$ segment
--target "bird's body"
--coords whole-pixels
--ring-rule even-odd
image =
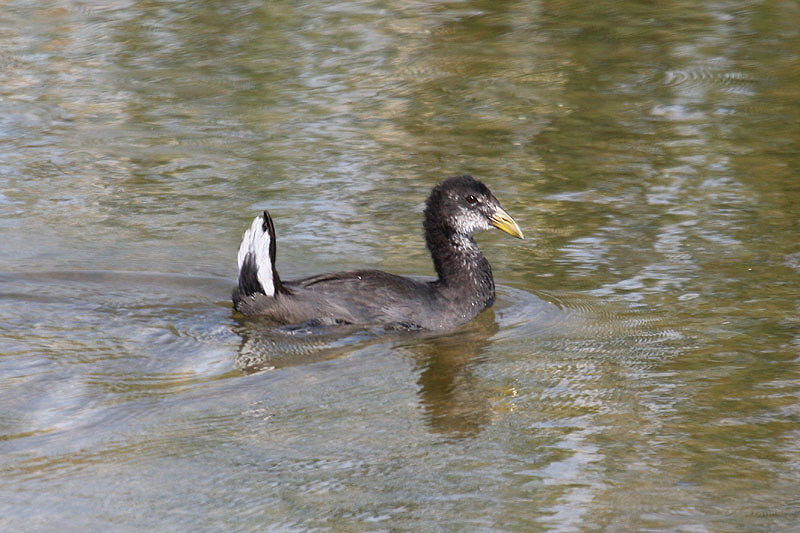
[[[291,282],[281,282],[275,266],[275,231],[268,212],[256,218],[244,237],[239,252],[239,283],[233,294],[234,308],[246,315],[262,315],[279,324],[375,324],[435,330],[449,329],[469,321],[495,302],[495,289],[491,267],[472,237],[475,232],[494,226],[522,239],[520,229],[484,185],[469,176],[457,176],[448,179],[433,189],[425,210],[425,236],[438,276],[436,281],[424,281],[375,270],[363,270],[323,274]]]

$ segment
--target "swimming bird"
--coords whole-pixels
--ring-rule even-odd
[[[438,278],[433,281],[424,281],[375,270],[360,270],[322,274],[300,280],[282,282],[276,268],[276,239],[273,221],[267,211],[257,217],[244,235],[238,253],[239,278],[232,295],[234,308],[244,315],[262,315],[276,323],[286,325],[308,324],[312,325],[361,324],[413,329],[447,330],[469,321],[495,302],[495,286],[490,264],[474,240],[474,233],[495,227],[515,237],[525,238],[518,225],[484,184],[468,175],[449,177],[432,189],[424,211],[424,235]]]

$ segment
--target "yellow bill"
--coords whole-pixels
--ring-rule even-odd
[[[514,220],[504,209],[497,207],[497,209],[490,217],[491,224],[497,228],[517,238],[524,239],[524,235],[518,225]]]

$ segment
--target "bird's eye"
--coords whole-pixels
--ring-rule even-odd
[[[477,198],[473,195],[468,195],[466,198],[467,202],[470,204],[474,204],[477,202]]]

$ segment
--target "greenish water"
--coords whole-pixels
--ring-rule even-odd
[[[800,8],[792,2],[676,2],[663,7],[635,2],[205,2],[5,2],[0,17],[0,530],[449,531],[790,531],[800,521],[800,77]],[[522,242],[494,232],[478,236],[499,283],[497,306],[458,331],[438,336],[388,336],[369,331],[283,332],[234,316],[229,302],[239,238],[259,209],[270,208],[278,231],[280,272],[288,279],[330,270],[375,267],[403,274],[433,274],[421,235],[421,209],[429,189],[443,177],[468,171],[486,182],[529,237]]]

